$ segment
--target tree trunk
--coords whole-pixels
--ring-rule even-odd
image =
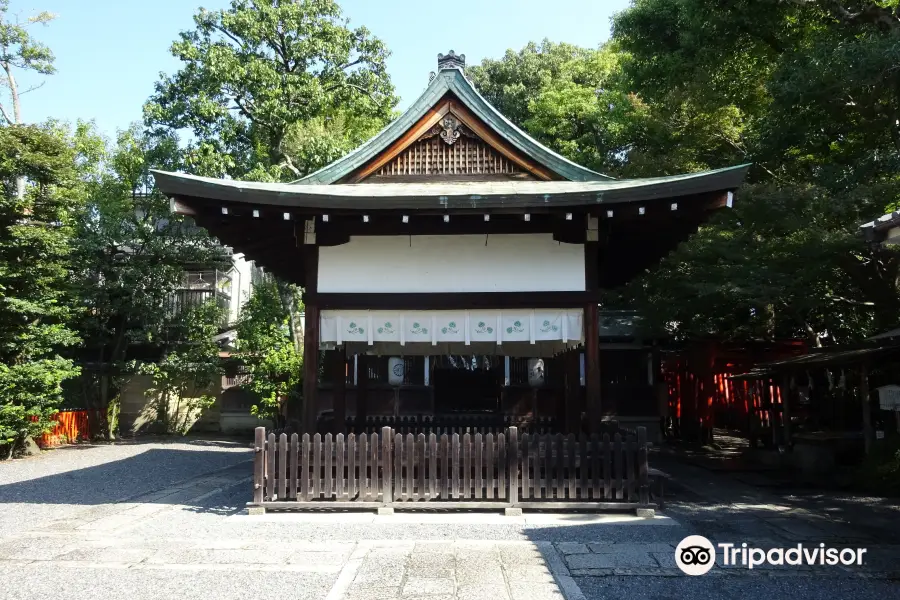
[[[107,391],[104,387],[109,385],[104,373],[105,365],[105,353],[106,347],[101,345],[98,358],[99,370],[96,393],[93,388],[93,377],[91,377],[90,387],[86,391],[84,395],[86,404],[89,429],[92,437],[98,434],[103,429],[98,419],[100,407],[104,401]]]
[[[297,310],[294,291],[289,285],[278,282],[279,296],[281,297],[283,307],[288,316],[289,320],[290,338],[296,352],[301,352],[303,345],[303,327],[300,321],[300,316]]]
[[[13,106],[13,124],[22,124],[20,99],[16,81],[9,62],[2,64],[8,78],[8,83],[11,95]],[[25,176],[18,176],[16,179],[17,196],[20,200],[25,194]],[[6,119],[9,120],[8,114]]]
[[[115,329],[114,340],[108,363],[103,362],[104,353],[101,349],[101,361],[99,406],[94,407],[89,412],[89,417],[95,421],[91,425],[91,432],[102,432],[104,439],[110,441],[115,437],[113,420],[109,418],[109,411],[111,403],[110,397],[114,397],[117,403],[119,399],[119,387],[113,379],[112,372],[113,366],[124,362],[127,351],[127,344],[125,338],[125,318],[118,317],[118,325]],[[107,418],[103,419],[98,418],[100,414],[105,414]]]

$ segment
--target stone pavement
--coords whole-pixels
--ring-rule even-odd
[[[605,516],[536,514],[514,517],[483,513],[451,514],[409,513],[381,516],[365,513],[325,513],[216,516],[222,536],[194,535],[181,517],[199,519],[198,513],[181,514],[186,507],[139,504],[105,515],[83,515],[74,529],[40,528],[0,541],[0,576],[26,576],[41,580],[52,571],[64,585],[46,591],[72,590],[73,582],[88,582],[96,592],[108,576],[108,592],[118,597],[123,586],[134,586],[133,598],[170,598],[174,590],[182,598],[187,587],[204,581],[203,587],[190,598],[242,598],[275,594],[288,598],[456,600],[486,598],[502,600],[580,600],[594,596],[587,592],[601,579],[619,583],[634,578],[686,579],[674,564],[674,547],[688,531],[670,517],[642,520],[627,516]],[[751,570],[718,566],[705,577],[726,580],[739,588],[758,579],[791,578],[803,586],[814,585],[827,590],[828,582],[865,581],[879,589],[890,585],[887,574],[864,568],[832,567],[770,567]],[[170,523],[187,535],[146,535],[147,527]],[[0,589],[0,597],[19,598],[34,597],[24,590]],[[442,539],[423,540],[417,531],[435,531]],[[767,539],[763,545],[770,548],[776,540]],[[341,539],[346,532],[355,540]]]
[[[17,461],[0,466],[0,500],[5,526],[0,531],[0,598],[71,596],[174,600],[201,598],[415,599],[493,598],[513,600],[629,598],[675,599],[696,595],[721,600],[751,596],[810,598],[900,598],[895,583],[900,557],[900,540],[854,530],[852,523],[829,517],[829,511],[799,507],[744,487],[690,490],[676,487],[665,512],[652,519],[615,515],[527,513],[519,518],[493,513],[400,513],[388,516],[360,512],[247,515],[244,506],[251,491],[246,451],[210,460],[207,471],[199,470],[195,451],[155,446],[146,462],[134,447],[116,451],[106,448],[99,460],[80,454],[78,471],[64,471],[66,453],[49,454],[46,461],[64,461],[58,466]],[[802,542],[869,548],[863,567],[714,568],[706,577],[684,577],[674,564],[674,546],[691,533],[705,535],[715,542],[747,542],[767,549]],[[110,482],[103,487],[104,473],[130,473],[128,460],[136,460],[142,477],[140,493],[130,495]],[[699,473],[680,473],[687,486],[702,487],[710,478]],[[188,461],[193,477],[182,477],[177,461]]]

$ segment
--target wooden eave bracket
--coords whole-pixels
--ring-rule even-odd
[[[303,245],[316,245],[316,237],[315,218],[311,219],[306,219],[304,225],[304,230]]]
[[[171,213],[173,214],[185,216],[195,216],[198,214],[196,210],[182,201],[177,196],[169,198],[169,208]]]
[[[586,242],[599,242],[599,218],[591,215],[587,215]]]

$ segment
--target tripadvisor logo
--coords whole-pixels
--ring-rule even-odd
[[[786,565],[791,566],[812,565],[835,566],[839,564],[847,566],[863,564],[863,556],[868,550],[861,548],[830,548],[821,543],[817,546],[807,547],[801,544],[788,548],[772,548],[768,550],[748,546],[747,542],[739,545],[732,543],[720,543],[716,545],[722,550],[721,560],[723,566],[743,566],[750,569],[764,565]],[[675,549],[675,563],[685,574],[694,576],[706,574],[716,565],[716,547],[704,536],[692,535],[683,539]]]
[[[714,546],[707,538],[697,535],[693,535],[685,538],[679,543],[675,550],[675,563],[685,574],[694,576],[706,574],[715,564],[716,555]]]

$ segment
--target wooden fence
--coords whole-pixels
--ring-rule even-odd
[[[388,507],[426,509],[514,508],[631,509],[650,507],[650,484],[646,428],[638,427],[636,436],[623,437],[620,433],[599,435],[521,434],[515,426],[496,434],[400,434],[386,426],[381,433],[308,435],[266,433],[265,428],[256,428],[252,507],[268,509],[332,509]]]

